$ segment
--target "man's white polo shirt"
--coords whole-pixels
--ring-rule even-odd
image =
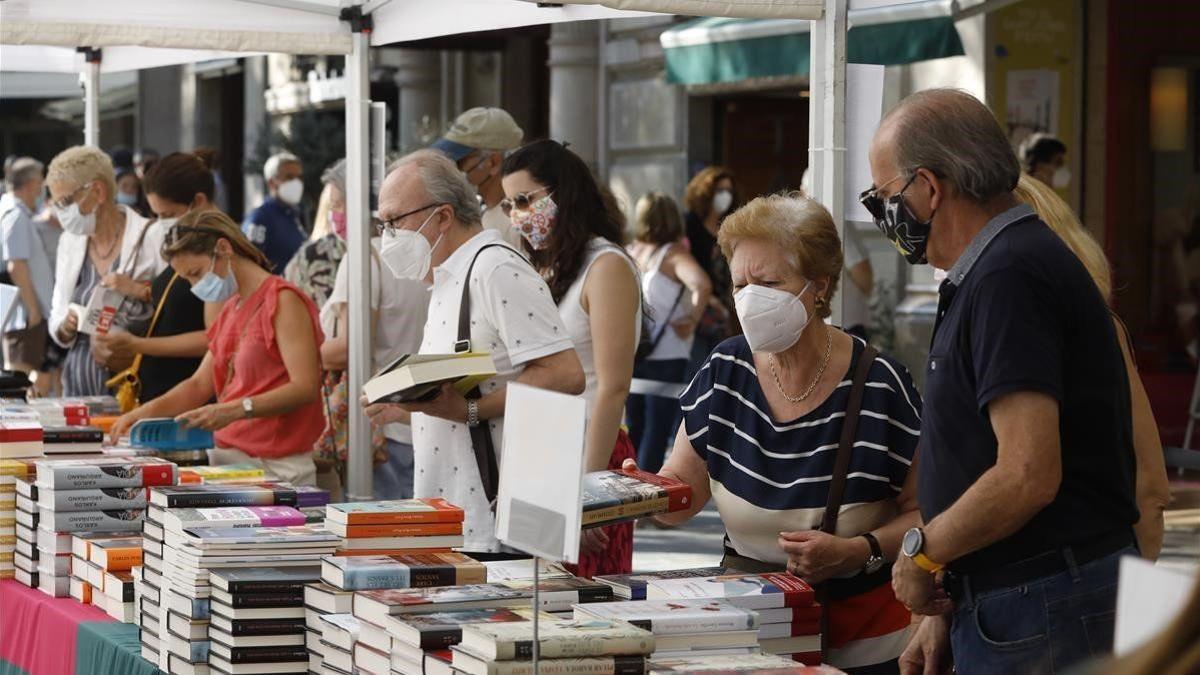
[[[480,386],[484,396],[517,379],[528,362],[574,348],[546,284],[529,263],[513,250],[495,247],[481,251],[473,269],[470,290],[470,314],[472,349],[491,353],[498,375]],[[422,415],[413,415],[415,497],[442,497],[466,510],[465,534],[466,550],[497,550],[498,543],[494,536],[494,518],[484,494],[467,425]],[[442,265],[436,268],[421,353],[452,353],[456,340],[463,282],[472,260],[485,245],[505,243],[499,233],[486,229],[455,251]],[[498,454],[503,436],[503,419],[488,421]]]

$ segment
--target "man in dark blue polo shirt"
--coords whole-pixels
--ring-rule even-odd
[[[925,400],[918,464],[918,497],[924,526],[909,530],[892,574],[896,597],[925,618],[902,661],[903,672],[940,671],[951,650],[958,674],[1059,672],[1071,664],[1112,649],[1118,557],[1136,553],[1132,528],[1138,517],[1134,499],[1134,464],[1129,388],[1124,362],[1105,302],[1081,262],[1035,214],[1012,195],[1021,168],[993,114],[973,96],[955,90],[925,90],[906,99],[883,120],[870,149],[873,186],[861,198],[879,226],[911,264],[929,263],[946,270],[926,375]]]
[[[302,223],[299,205],[303,196],[302,166],[299,159],[290,153],[282,152],[272,156],[264,163],[264,175],[270,196],[258,207],[249,212],[242,223],[243,232],[274,264],[274,274],[281,274],[307,237]]]

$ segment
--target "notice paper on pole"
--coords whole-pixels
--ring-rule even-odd
[[[582,513],[582,485],[583,459],[586,429],[586,402],[581,398],[514,383],[508,385],[504,419],[504,433],[496,511],[498,539],[506,545],[538,557],[572,563],[578,562]]]
[[[872,184],[868,155],[870,144],[881,120],[885,74],[885,67],[881,65],[861,64],[846,64],[846,151],[844,167],[844,219],[848,222],[873,222],[872,217],[858,201],[858,193]]]

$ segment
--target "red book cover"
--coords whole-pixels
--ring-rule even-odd
[[[44,432],[42,426],[34,422],[13,422],[11,421],[0,424],[0,443],[13,443],[36,442],[43,441],[44,437]]]
[[[449,553],[454,552],[449,548],[431,548],[427,549],[374,549],[352,550],[341,549],[335,552],[335,557],[381,556],[414,555],[432,553]]]
[[[768,573],[760,576],[772,584],[785,595],[785,607],[805,607],[813,605],[815,601],[815,591],[809,584],[799,577],[784,573]]]
[[[60,406],[63,416],[67,418],[88,418],[90,414],[87,404],[82,403],[62,403]]]
[[[685,510],[691,506],[692,500],[692,491],[690,486],[685,483],[659,475],[639,470],[629,470],[621,469],[617,472],[663,488],[668,493],[668,512],[673,512]]]
[[[406,524],[402,523],[377,525],[353,525],[345,527],[345,537],[350,538],[407,537],[420,536],[457,535],[462,534],[463,527],[461,522],[456,523],[422,523]]]

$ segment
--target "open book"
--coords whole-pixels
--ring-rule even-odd
[[[452,382],[460,392],[465,394],[482,382],[494,376],[496,371],[491,355],[484,352],[466,352],[458,354],[411,354],[402,356],[383,368],[363,386],[363,392],[369,403],[398,403],[429,400],[436,396],[443,383]]]

